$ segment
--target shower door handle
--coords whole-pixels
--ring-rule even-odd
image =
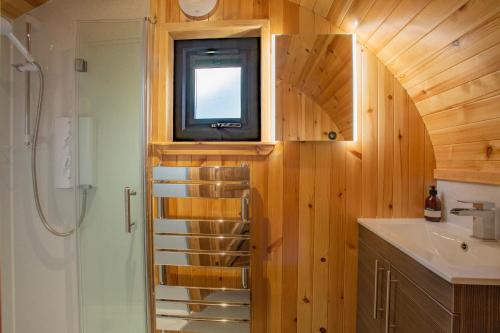
[[[125,223],[126,232],[131,234],[132,230],[132,226],[136,224],[131,220],[131,207],[130,202],[131,196],[135,196],[137,194],[136,191],[127,186],[127,187],[124,188],[124,193]]]

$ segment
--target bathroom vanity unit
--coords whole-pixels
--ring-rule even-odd
[[[357,331],[365,333],[378,332],[475,332],[487,333],[500,332],[500,244],[496,242],[484,242],[469,237],[467,230],[445,223],[429,223],[421,219],[359,219],[359,240],[357,327]]]

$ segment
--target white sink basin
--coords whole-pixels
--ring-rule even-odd
[[[365,227],[443,278],[451,283],[460,284],[500,285],[500,242],[494,242],[482,241],[471,237],[468,230],[449,223],[431,223],[421,219],[372,219],[362,218],[357,221]]]

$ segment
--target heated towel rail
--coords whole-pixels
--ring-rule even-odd
[[[250,266],[250,226],[249,209],[250,187],[250,171],[247,165],[237,166],[169,167],[161,166],[153,168],[153,196],[156,201],[157,209],[153,227],[154,237],[154,258],[157,274],[157,285],[155,286],[157,330],[172,332],[211,333],[235,332],[250,333],[250,310],[251,306],[249,274]],[[166,212],[164,205],[173,198],[230,199],[237,199],[241,200],[240,219],[222,217],[214,218],[171,218]]]

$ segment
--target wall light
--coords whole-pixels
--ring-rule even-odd
[[[199,17],[204,16],[208,14],[213,11],[217,4],[219,0],[179,0],[179,4],[182,11],[187,15],[191,17]]]

